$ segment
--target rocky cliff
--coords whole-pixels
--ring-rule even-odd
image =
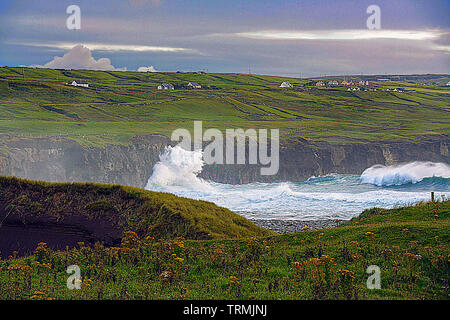
[[[167,145],[173,144],[167,137],[156,135],[135,137],[128,145],[108,145],[103,148],[86,148],[74,141],[60,138],[50,138],[30,139],[10,137],[4,140],[3,146],[0,150],[0,175],[8,175],[38,180],[55,181],[87,181],[144,187],[160,154]],[[345,144],[333,144],[326,142],[311,142],[300,138],[280,147],[280,168],[278,174],[273,176],[260,176],[260,167],[253,165],[206,165],[200,176],[214,181],[235,184],[240,183],[282,181],[302,181],[310,177],[334,173],[360,174],[365,169],[375,164],[390,165],[403,162],[416,161],[448,162],[449,158],[448,148],[449,140],[447,136],[424,137],[420,143],[404,142],[378,143],[367,143],[357,142]]]

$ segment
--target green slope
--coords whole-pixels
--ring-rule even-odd
[[[6,177],[0,176],[0,222],[5,225],[12,220],[19,221],[25,228],[27,224],[50,222],[56,225],[65,223],[74,216],[86,218],[86,228],[90,229],[89,220],[94,224],[108,223],[112,226],[112,230],[121,235],[124,231],[133,231],[142,236],[150,236],[162,238],[174,238],[181,236],[190,239],[217,239],[268,235],[273,233],[261,228],[240,216],[226,209],[217,206],[213,203],[178,197],[173,194],[153,192],[141,189],[116,185],[106,185],[86,183],[53,183],[30,181],[13,177]]]
[[[234,74],[139,73],[135,72],[110,72],[79,70],[59,70],[1,67],[0,72],[0,135],[5,134],[20,136],[62,136],[88,144],[104,145],[103,135],[108,135],[110,143],[126,143],[132,136],[156,133],[168,135],[175,129],[180,127],[191,129],[193,120],[203,120],[205,128],[279,128],[283,140],[299,136],[311,139],[347,143],[357,140],[364,141],[421,141],[425,135],[448,135],[450,126],[450,91],[447,87],[415,84],[407,82],[372,82],[369,87],[377,90],[393,89],[399,87],[416,90],[409,93],[378,91],[347,91],[347,87],[316,88],[310,80],[256,75]],[[214,89],[189,90],[180,87],[193,80]],[[90,88],[77,88],[63,85],[73,79],[82,79],[90,84]],[[169,81],[181,89],[166,91],[156,91],[157,84]],[[278,84],[287,80],[294,84],[294,89],[281,89]]]

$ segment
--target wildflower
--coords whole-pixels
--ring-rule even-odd
[[[173,278],[174,275],[172,271],[163,271],[160,275],[159,277],[162,279],[169,279],[169,280]]]
[[[310,258],[308,262],[309,263],[312,265],[320,265],[320,259],[316,258]]]
[[[392,254],[392,250],[388,248],[386,248],[382,250],[382,253],[385,259],[388,259]]]
[[[48,298],[46,293],[39,291],[35,291],[33,295],[29,298],[32,300],[50,300],[50,298]]]
[[[184,259],[179,257],[177,257],[174,259],[180,263],[183,263]]]
[[[304,226],[303,228],[302,226],[302,231],[305,231],[310,230],[310,227],[306,226]]]
[[[326,255],[322,255],[320,258],[320,261],[324,264],[330,264],[334,262],[334,258],[332,258]]]
[[[179,248],[184,249],[184,242],[182,241],[174,241],[174,245],[178,246]]]
[[[403,254],[407,259],[415,259],[416,255],[415,257],[415,254],[407,252]]]
[[[340,269],[336,272],[343,278],[348,278],[353,280],[354,278],[354,272],[346,269]]]
[[[150,236],[146,236],[144,240],[146,244],[150,244],[154,241],[154,237]]]
[[[230,276],[229,279],[230,280],[226,283],[227,287],[227,294],[229,294],[230,295],[233,288],[235,288],[237,292],[235,293],[238,295],[240,295],[240,287],[241,285],[238,278],[234,276]]]
[[[122,247],[125,247],[129,249],[136,248],[141,244],[141,242],[138,236],[135,232],[131,231],[125,231],[122,240]]]
[[[374,239],[372,238],[375,238],[375,233],[371,232],[367,232],[365,233],[366,237]]]

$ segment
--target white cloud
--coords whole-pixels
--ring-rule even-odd
[[[260,31],[235,33],[231,35],[246,38],[268,40],[355,40],[378,39],[418,40],[434,40],[445,34],[444,32],[437,30],[373,30],[363,29],[361,30],[315,30],[293,31],[262,30]]]
[[[115,68],[111,63],[110,58],[99,58],[97,61],[94,57],[93,59],[90,49],[80,44],[73,47],[66,53],[61,57],[56,56],[49,62],[42,66],[38,65],[29,66],[32,67],[39,67],[55,69],[83,69],[92,70],[115,71],[126,71],[126,68]]]
[[[119,51],[142,52],[163,52],[186,53],[200,53],[193,49],[173,47],[156,46],[136,45],[106,44],[108,43],[85,43],[86,47],[93,51]],[[78,44],[75,43],[63,42],[47,43],[43,43],[27,42],[23,43],[15,42],[9,42],[12,44],[40,47],[46,47],[51,48],[68,50],[72,48]]]
[[[450,54],[450,47],[449,45],[445,45],[433,44],[431,47],[433,50],[442,51],[447,54]]]
[[[150,67],[142,66],[144,67],[140,67],[136,70],[139,72],[159,72],[153,67],[155,66],[148,66]]]

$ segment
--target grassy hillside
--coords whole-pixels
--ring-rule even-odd
[[[22,258],[11,257],[0,261],[0,299],[445,299],[449,299],[448,282],[450,274],[450,252],[448,246],[450,238],[450,201],[445,202],[423,203],[411,207],[389,210],[371,209],[341,227],[316,231],[306,230],[298,233],[265,237],[229,240],[188,241],[181,238],[174,240],[159,240],[155,238],[140,238],[134,233],[127,233],[118,247],[107,248],[101,245],[89,246],[81,243],[74,249],[56,252],[41,243],[36,249],[34,255]],[[66,286],[66,267],[73,264],[79,265],[82,275],[81,290],[68,290]],[[368,290],[366,286],[368,275],[365,270],[371,265],[379,266],[381,273],[381,289]]]
[[[156,133],[168,135],[175,129],[182,127],[192,130],[192,120],[204,120],[204,128],[280,128],[283,140],[300,137],[309,139],[348,143],[355,140],[366,141],[421,140],[424,135],[436,135],[449,134],[450,122],[448,115],[450,107],[449,89],[442,86],[417,84],[403,81],[382,82],[372,81],[369,88],[383,90],[401,87],[416,90],[410,93],[387,91],[347,91],[347,87],[317,88],[312,80],[256,75],[234,74],[139,73],[135,72],[110,72],[79,70],[59,70],[1,67],[0,72],[0,134],[22,136],[64,136],[88,145],[103,145],[107,143],[127,143],[132,136]],[[90,88],[78,88],[63,85],[69,80],[84,80],[90,84]],[[168,91],[156,91],[157,85],[164,82],[173,83],[179,89]],[[191,80],[210,87],[208,89],[189,90],[184,87]],[[279,88],[280,82],[287,80],[295,86],[292,90]]]
[[[161,238],[174,238],[180,236],[190,239],[218,239],[269,235],[273,233],[261,228],[240,216],[226,209],[217,206],[213,203],[178,197],[173,194],[153,192],[141,189],[116,185],[106,185],[86,183],[52,183],[31,181],[10,177],[0,177],[0,234],[3,226],[13,222],[22,226],[51,223],[55,225],[73,224],[93,233],[117,233],[121,234],[125,231],[135,231],[140,237],[151,236]],[[95,230],[98,225],[107,225],[111,231]],[[79,221],[73,222],[73,217],[79,217]]]

